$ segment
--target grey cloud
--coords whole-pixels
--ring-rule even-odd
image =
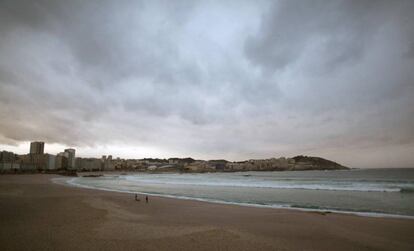
[[[412,135],[414,98],[412,65],[413,31],[413,1],[282,1],[272,2],[230,1],[226,2],[160,1],[1,1],[0,7],[0,145],[43,139],[48,142],[75,146],[80,148],[113,145],[137,146],[160,149],[159,157],[172,152],[184,156],[240,159],[312,153],[322,154],[351,165],[359,163],[338,153],[340,149],[353,156],[352,148],[368,151],[378,145],[387,145],[387,149],[399,149],[404,144],[408,150],[413,145],[414,139]]]
[[[313,0],[304,2],[290,1],[277,1],[265,16],[262,22],[258,35],[249,37],[247,41],[245,49],[248,56],[254,63],[270,71],[280,70],[298,61],[307,50],[311,50],[314,45],[323,45],[321,60],[325,67],[330,67],[358,59],[362,56],[365,47],[369,46],[379,28],[389,18],[386,14],[394,8],[398,3],[387,1],[333,1]]]

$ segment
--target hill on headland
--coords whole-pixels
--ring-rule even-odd
[[[347,167],[343,166],[336,162],[329,160],[323,158],[299,155],[291,158],[295,160],[294,170],[333,170],[350,169]]]

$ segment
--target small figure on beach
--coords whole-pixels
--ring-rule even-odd
[[[138,198],[138,196],[139,195],[135,194],[135,199],[136,201],[140,201]]]
[[[148,196],[146,194],[145,200],[146,198],[146,203],[148,203]]]

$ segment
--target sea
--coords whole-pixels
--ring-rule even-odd
[[[287,208],[291,209],[354,214],[367,216],[382,217],[414,218],[414,168],[386,168],[384,169],[363,169],[319,171],[283,171],[215,173],[161,173],[153,174],[147,173],[109,174],[99,177],[78,177],[69,179],[65,181],[71,185],[87,188],[151,195],[182,199],[186,199],[247,206],[273,208]]]

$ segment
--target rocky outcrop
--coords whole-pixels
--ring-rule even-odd
[[[350,168],[341,165],[333,161],[328,160],[323,158],[299,155],[292,158],[293,159],[295,164],[291,170],[345,170]]]

